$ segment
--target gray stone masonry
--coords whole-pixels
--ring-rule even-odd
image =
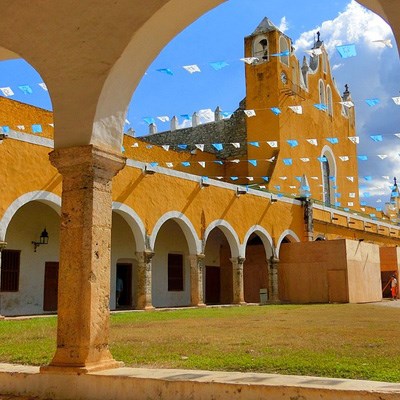
[[[180,152],[190,152],[196,150],[195,144],[205,144],[204,151],[215,154],[217,158],[222,160],[226,159],[244,157],[247,155],[246,117],[242,109],[238,109],[232,114],[231,118],[199,125],[195,127],[185,128],[172,131],[167,131],[141,137],[140,139],[151,144],[158,145],[171,145],[170,149]],[[218,151],[211,145],[214,143],[219,143],[223,144],[223,150]],[[183,144],[189,145],[185,151],[177,147]],[[240,143],[240,148],[236,148],[229,143]]]

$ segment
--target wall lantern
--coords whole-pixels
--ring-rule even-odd
[[[48,233],[45,228],[42,232],[40,236],[40,237],[39,241],[32,241],[32,243],[34,246],[34,252],[36,252],[38,246],[48,244],[49,238]]]

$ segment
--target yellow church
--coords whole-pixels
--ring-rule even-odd
[[[99,272],[107,282],[104,307],[115,309],[146,309],[227,304],[294,302],[366,302],[382,300],[382,289],[390,275],[399,270],[398,188],[387,194],[390,205],[387,215],[359,203],[355,111],[348,86],[338,90],[332,75],[327,52],[319,34],[308,56],[299,61],[294,53],[291,40],[265,17],[245,42],[246,97],[230,117],[215,109],[215,121],[203,125],[195,112],[191,128],[179,129],[174,118],[169,131],[157,133],[157,127],[152,123],[146,136],[136,137],[129,131],[123,138],[124,167],[111,152],[105,162],[98,153],[92,161],[87,161],[86,148],[69,150],[70,165],[53,149],[53,113],[5,98],[0,98],[0,115],[3,132],[0,147],[1,190],[0,195],[0,231],[1,269],[0,315],[55,313],[60,300],[66,305],[72,296],[89,296],[84,286],[76,286],[77,293],[59,294],[60,231],[68,228],[69,241],[94,242],[88,255],[95,262],[103,257],[101,249],[102,237],[95,229],[87,236],[76,226],[76,218],[88,207],[93,207],[93,219],[99,219],[100,231],[109,229],[101,218],[111,222],[110,265]],[[112,214],[104,216],[101,211],[111,184],[110,171],[121,169],[112,180]],[[87,199],[75,185],[85,188],[91,185],[100,192],[96,198]],[[68,263],[69,272],[63,278],[65,283],[80,272]],[[90,168],[95,168],[99,176],[93,183],[88,177]],[[88,283],[100,278],[91,271],[87,271]],[[31,127],[41,125],[40,133]]]

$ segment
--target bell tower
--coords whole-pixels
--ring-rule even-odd
[[[256,117],[246,119],[248,142],[267,141],[273,142],[280,140],[280,123],[279,108],[282,102],[283,92],[292,90],[292,74],[291,59],[296,57],[291,57],[292,49],[291,40],[278,29],[268,18],[264,18],[252,34],[245,38],[245,57],[252,62],[246,64],[245,68],[246,86],[246,109],[255,111]],[[249,176],[254,176],[256,181],[260,181],[259,177],[266,176],[271,176],[274,168],[274,161],[264,161],[276,158],[279,151],[277,147],[266,146],[258,147],[248,145],[248,160],[256,160],[257,166],[249,163],[248,172]]]

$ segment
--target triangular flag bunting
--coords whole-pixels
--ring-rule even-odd
[[[283,161],[284,164],[288,166],[292,165],[293,163],[291,158],[284,158]]]
[[[274,148],[278,147],[278,142],[276,141],[267,141],[267,143],[270,147]]]
[[[377,155],[379,158],[383,160],[384,159],[388,157],[388,155]]]
[[[257,166],[257,160],[250,160],[249,158],[248,162],[254,166]]]
[[[219,61],[217,62],[213,62],[208,64],[213,68],[213,69],[217,71],[222,69],[230,65],[224,61]]]
[[[166,166],[169,168],[173,168],[173,163],[169,162],[166,162]]]
[[[195,147],[201,151],[204,151],[204,146],[206,145],[202,144],[195,144]]]
[[[346,58],[353,57],[357,55],[356,49],[354,44],[346,44],[348,45],[344,45],[336,46],[336,48],[342,58]]]
[[[170,145],[162,145],[162,147],[165,151],[169,151]]]
[[[231,143],[231,145],[232,145],[236,148],[240,148],[240,143]]]
[[[327,105],[326,105],[322,103],[317,103],[319,104],[314,104],[314,107],[318,109],[318,110],[325,111],[328,109]]]
[[[298,114],[302,114],[303,112],[302,106],[288,106],[288,108],[292,110],[294,113]]]
[[[326,140],[332,144],[337,144],[339,142],[338,138],[334,137],[330,138],[326,138]]]
[[[294,147],[298,146],[298,141],[296,140],[287,140],[287,143],[291,146],[289,147]]]
[[[281,112],[281,110],[277,107],[272,107],[271,110],[275,115],[279,115]]]
[[[352,176],[348,176],[346,177],[349,181],[354,182],[354,177]]]
[[[205,168],[205,162],[204,161],[200,161],[198,162],[201,167]]]
[[[301,158],[299,159],[303,162],[308,162],[311,160],[308,158]]]
[[[362,161],[364,161],[368,160],[368,157],[365,155],[358,155],[357,158]]]
[[[341,104],[346,107],[349,108],[350,108],[354,107],[354,103],[351,101],[343,101],[338,103]]]
[[[158,119],[162,122],[169,122],[170,120],[168,116],[158,116],[157,119]]]
[[[171,75],[172,77],[173,73],[170,69],[166,68],[160,68],[162,69],[158,69],[155,71],[169,75]]]
[[[397,105],[400,105],[400,97],[392,97],[393,102]]]
[[[373,141],[376,142],[382,142],[383,140],[383,139],[382,135],[372,135],[370,136]]]
[[[360,139],[359,136],[352,136],[348,137],[348,138],[351,142],[355,144],[359,144]]]
[[[212,146],[218,151],[224,150],[223,149],[223,145],[220,143],[213,143]]]
[[[2,87],[1,89],[0,87],[0,91],[4,94],[3,95],[7,97],[15,95],[14,94],[14,93],[10,87]]]
[[[307,139],[307,142],[315,146],[319,145],[318,144],[318,143],[317,139]]]
[[[249,145],[251,145],[255,147],[260,147],[259,144],[259,142],[254,141],[252,142],[248,142]]]
[[[380,100],[376,98],[372,98],[374,99],[366,99],[365,101],[368,105],[368,106],[372,107],[380,103]]]
[[[244,114],[245,113],[247,117],[252,117],[256,116],[256,114],[255,110],[244,110]]]
[[[239,59],[249,65],[259,61],[259,58],[255,57],[248,57],[244,58]]]
[[[191,65],[183,66],[184,69],[190,73],[201,72],[201,71],[197,64],[196,66],[195,64],[193,65]]]

